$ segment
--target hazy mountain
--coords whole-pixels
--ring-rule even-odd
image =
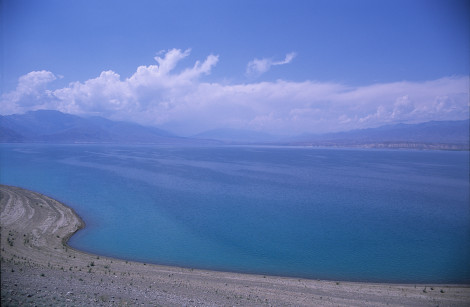
[[[470,119],[457,121],[433,121],[416,124],[399,124],[382,126],[377,128],[362,129],[336,133],[320,134],[305,134],[291,139],[290,143],[297,144],[302,143],[314,145],[345,145],[392,144],[406,143],[413,144],[439,144],[458,145],[458,147],[464,147],[468,148],[469,142],[469,131]]]
[[[259,144],[333,146],[384,147],[459,149],[469,149],[469,120],[453,121],[434,121],[417,124],[399,124],[344,132],[323,134],[306,134],[282,140],[278,137],[265,133],[247,130],[225,129],[210,130],[196,135],[191,138],[184,138],[176,136],[166,131],[152,127],[147,127],[128,122],[114,121],[99,117],[82,117],[50,110],[42,110],[5,116],[0,116],[0,142],[4,143],[11,142],[76,143],[170,144],[180,143],[189,144],[215,144],[223,142],[229,144]]]
[[[459,148],[468,148],[469,138],[469,120],[463,120],[459,121],[434,121],[416,124],[399,124],[382,126],[377,128],[362,129],[336,133],[316,134],[305,134],[288,138],[283,138],[265,133],[247,130],[225,129],[219,129],[207,131],[193,136],[194,138],[205,139],[212,139],[222,141],[226,143],[238,143],[251,144],[258,143],[271,144],[294,145],[335,146],[368,146],[395,147],[391,145],[401,144],[397,147],[414,147],[410,145],[414,145],[420,144],[419,148],[426,148],[433,144],[455,145]]]
[[[4,127],[0,125],[0,142],[9,143],[19,142],[23,142],[25,140],[24,136],[9,128]]]
[[[222,141],[228,143],[258,143],[275,142],[279,140],[279,137],[266,133],[248,130],[238,129],[215,129],[200,133],[196,135],[192,136],[192,138],[203,139],[208,139]]]
[[[31,111],[24,114],[18,114],[0,117],[0,142],[34,142],[57,143],[172,143],[186,140],[178,137],[166,131],[151,127],[145,127],[137,124],[125,122],[113,121],[99,117],[81,117],[50,110],[40,110],[38,111]]]

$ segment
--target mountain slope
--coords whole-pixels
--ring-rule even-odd
[[[0,116],[0,143],[30,142],[53,143],[111,143],[134,144],[173,144],[178,143],[193,144],[251,144],[292,145],[333,146],[376,147],[463,149],[469,150],[469,130],[470,120],[452,121],[434,121],[417,124],[399,124],[344,132],[323,134],[306,134],[281,141],[276,137],[265,133],[246,130],[222,129],[212,130],[196,135],[192,138],[184,138],[178,137],[166,131],[151,127],[145,127],[134,123],[114,121],[99,117],[82,117],[50,110],[40,110],[18,115]]]
[[[266,133],[248,130],[236,129],[215,129],[200,133],[196,135],[192,136],[192,138],[201,139],[206,139],[217,140],[230,143],[252,143],[271,142],[276,142],[279,138],[270,134]]]
[[[318,145],[344,145],[389,144],[407,143],[412,144],[440,144],[455,145],[460,148],[468,148],[470,133],[469,131],[470,119],[457,121],[433,121],[416,124],[401,124],[381,126],[382,127],[357,130],[353,130],[345,132],[322,134],[316,134],[304,135],[291,139],[290,143]]]
[[[333,133],[318,135],[305,135],[301,137],[304,140],[337,140],[363,142],[394,142],[398,141],[419,142],[450,143],[467,143],[469,136],[469,120],[463,120],[459,121],[433,121],[417,124],[401,124],[382,126],[377,128],[373,128],[357,130],[353,130],[346,132]]]
[[[137,124],[113,121],[98,117],[86,118],[50,110],[41,110],[37,111],[32,111],[19,115],[0,116],[0,142],[34,142],[57,143],[78,143],[82,142],[89,143],[163,143],[182,141],[183,139],[157,128],[145,127]]]

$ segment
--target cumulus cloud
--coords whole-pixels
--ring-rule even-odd
[[[249,62],[246,69],[246,73],[248,76],[257,77],[265,73],[266,72],[273,66],[288,64],[289,63],[295,58],[296,54],[295,52],[290,52],[292,53],[287,54],[284,60],[280,61],[275,61],[272,59],[265,58],[261,59],[255,59]]]
[[[189,92],[193,91],[199,77],[208,74],[218,61],[218,56],[209,55],[204,62],[197,61],[192,68],[188,68],[177,74],[172,73],[179,62],[190,54],[190,50],[182,51],[178,49],[173,49],[165,52],[163,57],[159,56],[161,52],[154,58],[159,65],[139,66],[134,74],[122,81],[120,75],[112,71],[103,71],[99,77],[82,82],[73,82],[68,87],[54,91],[54,96],[64,103],[57,107],[61,110],[79,114],[96,114],[122,120],[123,115],[127,114],[127,119],[137,120],[150,124],[161,124],[167,116],[167,112],[183,101],[182,97]]]
[[[209,74],[218,62],[218,56],[210,55],[186,68],[174,72],[180,61],[190,55],[190,50],[173,49],[158,54],[155,58],[157,64],[138,67],[133,75],[125,79],[113,71],[104,71],[97,77],[81,82],[73,82],[63,88],[48,91],[47,85],[58,77],[47,71],[33,72],[21,77],[15,90],[1,96],[2,114],[20,113],[29,110],[42,109],[54,109],[65,112],[84,115],[98,115],[117,120],[135,121],[142,124],[160,126],[183,135],[194,134],[205,130],[225,127],[257,130],[280,134],[293,134],[305,132],[325,132],[370,127],[399,122],[420,122],[432,120],[450,120],[465,119],[469,117],[469,77],[448,77],[422,82],[395,82],[356,87],[338,83],[313,81],[291,82],[280,80],[273,82],[256,82],[240,84],[213,83],[205,82],[203,76]],[[278,63],[292,61],[293,55]]]
[[[28,109],[34,109],[44,107],[52,100],[54,100],[52,93],[48,90],[46,88],[49,83],[59,78],[51,72],[43,70],[41,71],[34,71],[22,76],[18,80],[18,84],[15,90],[9,93],[2,95],[2,107],[4,113],[20,113]]]

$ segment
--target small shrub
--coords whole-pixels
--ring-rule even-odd
[[[102,302],[107,302],[108,301],[108,297],[104,295],[102,295],[99,297]]]

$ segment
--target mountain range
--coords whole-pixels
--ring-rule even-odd
[[[20,142],[61,143],[172,143],[180,141],[185,139],[176,136],[166,131],[151,127],[146,127],[136,124],[127,122],[113,121],[100,117],[82,117],[51,110],[38,110],[19,115],[17,114],[0,117],[0,142],[11,142],[16,143]]]
[[[227,143],[259,143],[276,142],[280,140],[279,136],[272,135],[267,133],[249,130],[241,129],[232,129],[227,128],[223,129],[215,129],[206,131],[192,136],[192,138],[199,139],[208,139],[221,141]]]
[[[128,122],[114,121],[100,117],[82,117],[51,110],[40,110],[19,114],[0,116],[0,143],[109,143],[132,144],[258,144],[307,146],[384,147],[446,149],[469,149],[469,120],[451,121],[434,121],[416,124],[398,124],[382,126],[377,128],[354,130],[344,132],[321,134],[305,134],[293,137],[281,137],[265,133],[247,130],[223,129],[212,130],[201,133],[189,138],[180,137],[164,130]]]
[[[304,143],[322,145],[331,145],[338,144],[347,145],[384,144],[401,144],[405,143],[412,144],[444,144],[451,145],[468,146],[469,142],[469,131],[470,119],[465,120],[453,121],[432,121],[415,124],[401,124],[387,125],[375,128],[362,129],[343,132],[322,134],[306,134],[293,138],[290,142],[299,144]]]

